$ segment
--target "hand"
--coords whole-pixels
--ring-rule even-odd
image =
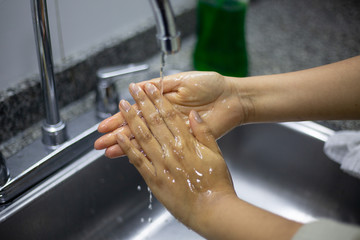
[[[166,98],[162,97],[159,90],[152,83],[146,83],[145,88],[146,94],[140,87],[134,84],[129,85],[134,98],[142,113],[144,120],[137,114],[137,110],[124,100],[120,101],[120,110],[139,146],[134,145],[127,136],[121,133],[117,133],[117,142],[132,163],[138,170],[156,197],[175,217],[188,226],[196,230],[198,225],[214,205],[218,204],[221,199],[229,197],[236,197],[229,172],[213,135],[205,123],[195,111],[191,111],[189,117],[189,124],[193,134],[191,134],[189,128],[182,119],[181,115]]]
[[[240,104],[239,95],[233,83],[234,79],[226,77],[213,72],[186,72],[164,77],[163,86],[164,95],[169,102],[178,110],[183,121],[188,123],[188,115],[192,109],[196,110],[200,115],[203,120],[209,127],[215,138],[219,138],[228,131],[244,121],[246,117],[246,111],[245,104]],[[109,133],[99,138],[95,143],[95,149],[102,149],[107,148],[106,152],[106,156],[112,158],[120,156],[124,154],[120,147],[116,143],[116,134],[120,132],[125,134],[126,136],[131,137],[130,132],[126,124],[122,113],[118,113],[100,123],[98,130],[103,133]],[[146,83],[151,82],[160,88],[159,79],[137,84],[143,89]],[[137,105],[133,107],[137,110]]]

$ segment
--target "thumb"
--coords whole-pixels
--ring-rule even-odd
[[[189,116],[190,126],[192,130],[194,135],[198,141],[213,151],[217,152],[221,152],[220,151],[216,142],[216,140],[212,133],[210,128],[207,125],[201,118],[199,114],[194,110],[192,110]]]

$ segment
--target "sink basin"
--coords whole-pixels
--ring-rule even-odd
[[[18,198],[0,207],[0,235],[2,239],[163,239],[203,239],[173,218],[149,192],[141,177],[125,157],[117,159],[107,159],[102,151],[89,150],[75,161],[46,179]],[[324,128],[318,129],[315,123],[289,123],[285,124],[255,124],[238,127],[218,141],[233,178],[235,187],[239,197],[253,204],[285,217],[306,223],[317,218],[326,217],[352,223],[360,224],[360,180],[343,173],[337,164],[327,158],[322,151],[324,140],[332,132]]]

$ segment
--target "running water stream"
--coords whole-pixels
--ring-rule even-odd
[[[164,71],[166,59],[166,55],[163,51],[161,54],[161,58],[160,75],[160,92],[162,96],[163,94],[163,87]],[[152,197],[153,199],[152,193],[149,187],[147,187],[147,190],[149,194],[149,202],[148,209],[151,210],[152,210],[153,206],[152,205]],[[140,191],[142,190],[140,185],[138,185],[137,188],[138,191]],[[148,218],[148,222],[150,223],[152,222],[152,218]],[[142,223],[146,221],[145,220],[144,218],[140,218],[142,219],[140,220]],[[162,101],[161,99],[160,105],[162,108]]]
[[[164,71],[166,59],[166,55],[163,51],[161,54],[161,59],[160,74],[160,92],[162,96],[163,94],[163,87]]]

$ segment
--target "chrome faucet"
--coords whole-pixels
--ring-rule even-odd
[[[162,52],[166,54],[172,54],[178,52],[180,49],[180,33],[176,27],[174,15],[169,0],[150,0],[151,5],[156,19],[157,32],[157,36],[159,45]]]
[[[54,75],[50,33],[48,21],[46,0],[30,0],[31,4],[34,29],[41,80],[45,112],[45,117],[42,128],[43,135],[42,142],[51,149],[58,148],[49,154],[43,147],[39,140],[31,144],[31,146],[24,148],[19,155],[15,154],[9,161],[5,161],[0,154],[0,204],[15,198],[59,169],[65,166],[75,160],[85,152],[93,147],[87,143],[94,142],[99,136],[96,125],[77,136],[73,131],[69,133],[75,137],[63,144],[67,139],[66,126],[60,117]],[[168,0],[149,0],[155,15],[158,30],[157,37],[162,54],[172,54],[178,52],[180,48],[180,33],[176,30],[174,18],[172,9]],[[100,77],[107,78],[120,73],[117,71],[110,71]],[[92,124],[96,124],[95,118],[93,123],[87,118],[81,120],[90,121]]]
[[[41,78],[42,93],[44,102],[45,116],[42,127],[42,140],[45,145],[51,148],[55,148],[67,140],[66,126],[64,122],[61,120],[59,110],[54,75],[51,42],[47,12],[47,7],[46,0],[31,0],[32,13],[34,30],[36,43],[38,60]]]
[[[50,148],[55,148],[67,140],[66,125],[60,118],[54,75],[51,42],[47,12],[47,7],[46,0],[31,0],[33,21],[39,66],[41,78],[41,83],[44,102],[45,116],[42,127],[42,140],[44,144]],[[161,51],[165,54],[172,54],[178,52],[180,48],[180,33],[176,28],[174,16],[169,0],[149,0],[154,13],[157,25],[157,38]]]
[[[118,102],[119,96],[115,86],[115,79],[124,74],[144,70],[145,70],[149,67],[143,64],[139,65],[130,64],[129,66],[114,66],[102,68],[97,71],[97,80],[96,99],[96,114],[99,119],[104,119],[112,115],[118,111]],[[176,27],[174,15],[169,0],[149,0],[155,17],[157,29],[157,33],[156,35],[160,49],[163,55],[174,54],[180,50],[180,33]]]

